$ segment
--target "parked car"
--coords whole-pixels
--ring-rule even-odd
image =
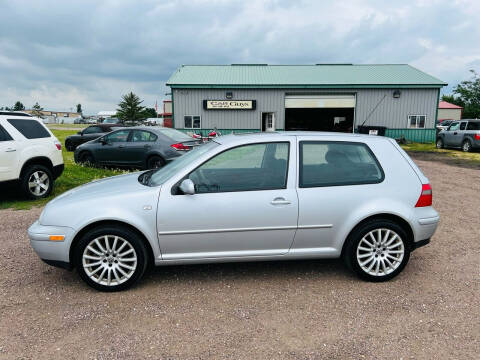
[[[10,115],[4,111],[0,117],[0,185],[9,182],[17,182],[24,194],[31,199],[38,199],[48,196],[52,191],[55,179],[62,174],[64,166],[61,148],[61,144],[58,140],[43,123],[41,119],[14,113]]]
[[[463,119],[465,120],[456,121],[452,122],[450,126],[445,130],[443,130],[437,135],[436,146],[438,148],[461,148],[465,153],[480,148],[480,120]]]
[[[177,130],[169,128],[151,127],[129,127],[115,131],[77,147],[74,154],[75,162],[82,163],[89,163],[95,165],[108,165],[128,167],[135,167],[143,169],[149,169],[161,167],[170,161],[186,152],[201,142]]]
[[[446,130],[451,124],[454,120],[444,120],[440,122],[436,125],[437,130]]]
[[[222,136],[198,147],[160,169],[102,179],[72,190],[51,201],[28,231],[32,246],[42,260],[50,264],[70,269],[75,266],[83,281],[98,290],[111,291],[126,289],[140,279],[148,264],[165,265],[219,262],[328,258],[343,258],[348,267],[364,279],[372,281],[388,280],[399,274],[407,264],[411,251],[428,244],[437,227],[439,216],[432,206],[432,190],[427,179],[415,164],[393,139],[363,135],[286,132]]]
[[[105,118],[102,122],[102,124],[113,124],[122,125],[122,121],[120,119],[116,118]]]
[[[164,119],[162,118],[148,118],[144,121],[144,125],[149,126],[164,126]]]
[[[65,146],[68,151],[73,151],[80,145],[84,143],[95,139],[101,136],[114,130],[119,129],[119,126],[110,124],[98,124],[96,125],[90,126],[76,133],[78,134],[68,136],[65,141]]]

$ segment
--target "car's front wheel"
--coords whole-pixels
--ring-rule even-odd
[[[436,148],[439,149],[443,149],[444,147],[444,143],[442,139],[440,138],[438,138],[436,142]]]
[[[130,229],[116,226],[104,226],[92,230],[86,233],[80,240],[76,246],[74,252],[74,263],[81,278],[90,286],[101,291],[118,291],[126,289],[130,287],[141,279],[147,267],[148,259],[146,247],[139,235]]]
[[[386,219],[376,219],[362,225],[354,230],[347,241],[344,253],[344,260],[349,268],[362,278],[368,281],[378,282],[383,281],[390,280],[401,272],[408,262],[410,254],[410,249],[407,241],[408,237],[403,228],[393,221]]]
[[[89,151],[85,151],[79,155],[79,162],[88,166],[90,165],[91,166],[95,165],[95,161],[93,156]]]

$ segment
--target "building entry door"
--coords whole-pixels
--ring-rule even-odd
[[[262,115],[262,131],[270,132],[275,131],[275,114],[271,112],[263,112]]]

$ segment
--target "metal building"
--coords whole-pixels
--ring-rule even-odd
[[[387,136],[404,137],[413,141],[424,142],[434,141],[440,88],[447,84],[409,65],[404,64],[384,65],[323,64],[309,65],[233,64],[229,65],[184,65],[178,68],[168,81],[172,96],[173,127],[187,132],[204,133],[214,128],[225,134],[233,132],[307,130],[352,132],[377,127],[385,127]]]

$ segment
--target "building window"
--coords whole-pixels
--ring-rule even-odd
[[[411,128],[425,128],[426,116],[427,115],[408,115],[408,127]]]
[[[191,129],[200,129],[201,127],[201,120],[200,116],[195,116],[187,115],[189,116],[184,116],[184,128]]]

